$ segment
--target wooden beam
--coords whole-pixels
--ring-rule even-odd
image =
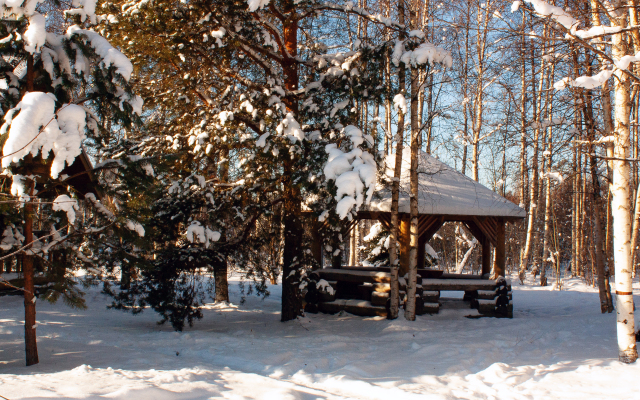
[[[490,234],[495,237],[497,234],[497,222],[495,217],[486,217],[488,218],[483,218],[482,222],[485,227]]]
[[[484,238],[481,240],[482,248],[482,266],[481,275],[489,274],[491,271],[491,245],[488,239]]]
[[[481,242],[487,238],[485,234],[482,231],[476,224],[474,221],[466,221],[462,223],[465,225],[465,226],[473,235],[479,242]]]
[[[391,219],[390,214],[386,213],[381,213],[377,215],[377,219],[383,226],[383,227],[389,231],[391,231]]]
[[[422,236],[423,237],[419,237],[418,241],[417,268],[420,269],[424,269],[425,267],[425,246],[427,242],[426,237]]]
[[[319,277],[328,281],[336,281],[358,283],[362,283],[366,282],[373,283],[390,283],[390,275],[388,272],[368,271],[362,271],[351,269],[322,269],[314,272]]]
[[[347,229],[346,231],[349,236],[350,234],[350,233],[353,228],[358,221],[357,219],[353,219],[350,221],[348,221],[347,225]]]
[[[471,219],[482,232],[487,239],[492,243],[495,247],[497,243],[497,239],[495,231],[492,228],[490,223],[487,223],[487,219],[475,217]]]
[[[399,222],[399,236],[400,249],[399,268],[399,276],[402,277],[408,272],[409,263],[410,241],[410,220],[408,216],[403,215]]]
[[[505,222],[502,218],[497,221],[497,238],[496,253],[494,267],[494,273],[495,277],[501,276],[505,276],[505,261],[506,256],[505,249]]]
[[[444,217],[440,216],[435,218],[433,223],[428,226],[425,230],[419,233],[419,237],[424,237],[425,239],[425,243],[427,243],[436,232],[441,228],[444,223]]]

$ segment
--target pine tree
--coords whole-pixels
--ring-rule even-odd
[[[311,16],[330,22],[329,11],[335,11],[373,19],[367,12],[348,6],[329,5],[313,1],[295,3],[290,1],[275,2],[269,5],[250,2],[221,0],[212,2],[130,2],[113,5],[113,13],[121,6],[125,15],[110,26],[110,31],[141,70],[141,85],[150,114],[148,129],[155,137],[156,153],[172,153],[178,162],[164,178],[166,185],[189,186],[186,180],[198,175],[204,180],[203,191],[209,191],[216,206],[189,207],[178,217],[167,211],[164,226],[172,226],[166,218],[174,218],[176,232],[184,232],[193,221],[198,221],[202,227],[214,229],[210,219],[216,219],[221,239],[211,245],[221,260],[233,253],[237,265],[250,273],[256,264],[246,252],[265,239],[255,236],[255,225],[276,214],[282,227],[283,320],[293,319],[301,313],[300,287],[305,267],[314,263],[308,252],[310,238],[304,233],[303,219],[320,217],[333,227],[343,218],[352,218],[351,213],[370,196],[375,178],[376,162],[369,152],[374,140],[354,126],[354,103],[360,99],[376,99],[382,95],[380,55],[389,47],[362,44],[350,51],[328,54],[326,45],[310,34],[299,43],[302,26],[312,32],[319,30]],[[222,179],[218,163],[228,163],[229,178]],[[166,191],[167,206],[178,192]],[[326,231],[334,236],[341,234],[340,228]],[[160,241],[165,245],[176,242],[173,238]],[[303,212],[302,203],[312,211]]]
[[[36,289],[34,283],[34,260],[63,243],[69,253],[85,265],[92,262],[83,252],[82,243],[87,233],[98,234],[106,229],[105,223],[113,225],[119,223],[115,219],[93,218],[83,221],[76,220],[76,212],[80,209],[77,192],[67,186],[67,181],[72,178],[60,173],[82,153],[84,144],[97,154],[103,147],[117,143],[119,139],[108,127],[116,125],[125,129],[138,119],[142,100],[131,92],[129,81],[133,68],[129,60],[98,33],[87,28],[98,22],[93,1],[79,2],[79,8],[68,10],[66,14],[77,23],[64,30],[53,22],[60,14],[54,4],[41,4],[37,1],[29,1],[17,6],[4,7],[0,30],[2,38],[0,69],[5,78],[0,101],[5,122],[0,131],[3,153],[2,158],[3,176],[11,181],[10,198],[14,200],[14,207],[23,211],[23,243],[15,242],[9,248],[13,253],[22,252],[24,279],[25,315],[25,340],[28,366],[38,363],[35,328]],[[64,290],[67,303],[83,306],[83,302],[68,293],[80,295],[63,273],[58,273],[56,282],[45,295],[45,299],[56,300]],[[50,234],[37,239],[33,234],[35,204],[41,204],[37,198],[53,200],[44,203],[43,227],[52,230]],[[85,204],[97,214],[107,209],[90,193]],[[12,228],[14,238],[17,230]]]
[[[368,235],[364,237],[365,248],[364,248],[363,252],[366,256],[366,263],[375,267],[388,265],[389,259],[389,251],[390,239],[389,232],[383,228],[381,223],[378,222],[372,226]]]

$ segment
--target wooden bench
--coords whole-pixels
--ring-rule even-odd
[[[306,296],[308,312],[318,312],[335,313],[343,311],[362,316],[386,315],[388,307],[391,275],[388,268],[349,267],[340,269],[322,269],[311,272],[311,285]],[[481,314],[504,317],[512,317],[513,308],[511,302],[511,284],[503,278],[493,280],[477,276],[458,274],[445,274],[441,271],[419,270],[416,307],[418,314],[439,313],[441,291],[465,291],[464,300],[469,301],[469,307],[478,309]],[[406,284],[403,278],[399,278],[401,303],[406,296]],[[322,282],[321,288],[329,286],[334,290],[329,293],[314,286],[313,282]],[[426,279],[423,275],[432,276]]]

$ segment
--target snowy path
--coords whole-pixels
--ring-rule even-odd
[[[181,333],[173,332],[170,327],[156,325],[157,316],[149,311],[137,316],[104,308],[110,300],[93,288],[87,295],[89,310],[77,311],[62,305],[38,304],[38,332],[40,365],[24,368],[22,313],[22,301],[14,297],[0,297],[0,395],[11,400],[53,398],[86,399],[305,399],[607,399],[640,399],[640,363],[628,366],[618,363],[615,341],[615,315],[599,314],[597,292],[576,281],[569,281],[564,292],[514,284],[514,320],[463,317],[476,311],[445,309],[438,315],[420,317],[416,323],[350,316],[308,315],[305,319],[282,324],[279,320],[279,287],[271,287],[272,295],[264,301],[251,296],[243,306],[209,306],[203,319]],[[232,285],[232,302],[240,302],[238,285]]]

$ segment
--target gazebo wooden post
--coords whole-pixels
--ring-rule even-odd
[[[399,229],[399,239],[400,249],[399,266],[399,276],[402,277],[408,273],[409,261],[410,239],[410,220],[406,214],[402,215],[398,215],[400,220]]]
[[[505,220],[502,218],[496,218],[497,225],[496,234],[496,252],[494,268],[494,273],[495,277],[501,276],[505,276],[505,261],[506,256],[505,249]]]
[[[420,269],[424,269],[425,267],[425,246],[427,242],[430,238],[426,237],[426,235],[424,235],[419,237],[418,244],[418,253],[417,268]]]
[[[491,271],[491,243],[486,237],[481,239],[482,249],[482,268],[481,275],[489,274]]]

